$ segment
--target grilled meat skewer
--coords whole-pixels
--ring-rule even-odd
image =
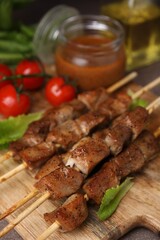
[[[41,142],[45,139],[46,134],[50,131],[56,126],[70,119],[74,119],[79,116],[83,113],[89,110],[96,109],[97,109],[100,104],[106,99],[107,99],[108,95],[129,82],[138,75],[137,74],[136,72],[132,72],[117,83],[106,89],[102,88],[100,88],[96,90],[85,92],[78,95],[77,99],[70,102],[64,104],[59,107],[50,109],[45,112],[43,118],[30,124],[28,129],[22,138],[10,144],[10,148],[11,150],[10,154],[7,154],[7,158],[11,155],[16,155],[17,152],[27,147],[33,146]],[[154,85],[157,84],[156,82]]]
[[[34,152],[35,153],[34,156],[36,156],[38,161],[39,160],[42,159],[42,164],[44,160],[45,161],[45,157],[46,159],[52,155],[52,152],[55,152],[55,149],[53,145],[50,144],[52,143],[43,143],[38,145]],[[160,80],[160,78],[158,78],[143,88],[139,91],[135,93],[132,97],[134,99],[139,96],[146,91],[152,88],[158,84]],[[5,176],[1,178],[3,179],[7,179],[19,172],[26,168],[27,167],[27,163],[25,163],[14,169],[10,172],[4,175]],[[2,157],[4,158],[0,159],[0,162],[5,161],[3,160],[8,159],[12,156],[12,152],[8,152],[6,155],[6,157]],[[39,159],[40,153],[38,157],[36,153],[37,152],[39,152],[41,150],[42,155],[44,155],[44,157],[40,156],[42,157]],[[114,90],[115,89],[112,87],[107,90],[110,92]],[[27,151],[33,153],[33,149],[29,149],[32,151]],[[38,166],[36,162],[32,165]],[[84,94],[90,96],[91,94],[86,93]],[[33,161],[31,159],[31,162],[33,162],[36,160],[34,158]],[[93,95],[95,95],[93,91],[92,92]],[[60,146],[58,144],[58,150]],[[48,151],[49,147],[51,149]],[[94,98],[95,97],[91,98],[93,100]],[[0,181],[4,181],[5,180],[0,180]],[[83,93],[82,98],[84,95]],[[18,159],[20,159],[19,156]],[[84,98],[85,99],[88,97]],[[101,109],[103,109],[102,107]],[[25,153],[24,155],[26,155]],[[122,85],[122,82],[121,83]],[[119,86],[119,83],[118,84]],[[105,108],[104,109],[105,111]],[[56,145],[57,147],[57,144]]]
[[[46,192],[49,188],[53,199],[61,198],[69,195],[76,191],[80,187],[83,182],[85,177],[90,173],[95,166],[107,156],[111,153],[110,146],[107,146],[108,143],[106,141],[107,133],[106,129],[105,129],[96,133],[91,137],[85,138],[80,141],[80,143],[76,144],[68,153],[61,155],[54,156],[52,159],[50,159],[38,173],[36,177],[41,180],[36,183],[35,189],[31,195],[31,198],[36,195],[40,191]],[[113,134],[115,131],[115,127],[119,133],[118,135],[112,134],[112,127],[109,128],[110,135],[113,136],[113,142],[115,142],[117,147],[117,142],[121,143],[120,144],[119,151],[121,150],[123,144],[126,145],[126,143],[132,139],[132,132],[136,133],[132,129],[135,124],[136,122],[139,127],[136,127],[137,131],[137,134],[140,133],[143,124],[146,120],[148,114],[146,114],[146,110],[139,106],[138,108],[124,116],[128,125],[125,129],[123,126],[125,121],[122,119],[120,119],[119,126],[119,130],[117,129],[118,124],[113,127]],[[2,218],[15,210],[17,205],[19,207],[30,199],[26,196],[24,200],[17,203],[0,216]],[[63,165],[68,163],[70,164],[74,162],[78,164],[73,168]],[[112,150],[112,154],[119,154],[116,148],[115,153]],[[77,171],[77,168],[80,168],[82,172]],[[75,182],[72,184],[74,178]],[[127,128],[127,131],[123,131]],[[134,124],[130,124],[133,122]],[[118,137],[116,141],[117,135]]]
[[[110,149],[107,144],[106,137],[105,133],[107,133],[106,129],[100,131],[101,135],[99,132],[95,133],[92,137],[88,137],[84,138],[77,143],[70,151],[63,155],[62,161],[63,161],[65,165],[60,165],[54,169],[52,167],[49,163],[45,166],[45,170],[49,170],[50,174],[42,168],[42,169],[38,175],[38,177],[43,177],[34,185],[40,192],[44,192],[49,191],[53,199],[57,199],[61,198],[66,197],[74,193],[77,187],[77,191],[81,186],[84,180],[98,164],[106,157],[110,155]],[[131,140],[132,136],[136,137],[142,131],[147,120],[148,116],[147,110],[141,107],[137,107],[135,110],[125,114],[124,119],[120,118],[119,123],[119,131],[122,137],[123,145]],[[124,132],[124,129],[120,127],[125,123],[130,130],[129,135],[128,132]],[[44,178],[41,174],[45,174]],[[103,136],[101,139],[99,135]],[[113,130],[110,128],[110,132]]]
[[[141,160],[139,165],[137,165],[136,170],[137,170],[142,167],[144,163],[145,162],[149,160],[148,157],[151,157],[152,154],[158,152],[159,150],[158,144],[155,141],[153,137],[153,136],[148,139],[150,140],[144,139],[144,138],[146,134],[144,134],[144,136],[139,138],[136,140],[134,140],[139,142],[135,143],[135,142],[131,145],[137,146],[137,148],[140,148],[141,156]],[[27,212],[25,213],[23,212],[11,223],[2,231],[1,230],[0,236],[2,236],[10,230],[22,220],[26,216],[38,206],[46,199],[50,197],[50,192],[46,192],[46,194],[41,197],[44,197],[39,199],[25,211]],[[116,170],[118,171],[111,172],[114,173],[118,173],[119,180],[126,175],[122,174],[122,170],[126,168],[126,166],[125,166],[126,162],[124,161],[125,160],[121,161],[123,155],[120,154],[120,159],[118,162],[118,156],[116,157],[116,161],[113,160],[114,158],[110,161],[112,162],[116,162],[117,165],[113,166],[113,170],[116,166]],[[128,174],[136,168],[132,168],[130,167],[135,165],[133,164],[129,164],[130,170],[127,171],[127,175]],[[124,152],[124,154],[129,152],[129,151],[127,148]],[[130,148],[132,151],[137,150],[137,149],[130,147]],[[148,148],[148,144],[149,146],[152,142],[151,148]],[[107,182],[106,186],[110,186],[106,180],[105,182]],[[108,176],[112,176],[112,174],[108,174]],[[118,167],[122,167],[121,168],[118,170]],[[128,153],[127,155],[125,155],[125,157],[127,156],[128,158]],[[113,182],[113,180],[111,177],[111,181]],[[108,165],[111,164],[109,161]],[[142,138],[142,140],[138,140],[141,138]],[[145,151],[146,147],[148,149]],[[52,216],[49,217],[52,219]],[[117,184],[117,180],[116,183],[113,184]],[[133,152],[132,157],[134,154]],[[144,161],[143,160],[142,158],[144,158]],[[155,142],[155,146],[154,143],[154,141]],[[149,151],[152,150],[152,152]],[[133,159],[135,158],[130,158]],[[125,163],[125,164],[121,164],[124,163]],[[110,172],[110,167],[109,170]]]
[[[27,148],[19,152],[19,156],[22,161],[26,163],[27,167],[32,168],[39,167],[57,152],[57,150],[62,149],[66,151],[70,148],[83,137],[87,136],[90,132],[94,128],[103,123],[103,124],[107,125],[116,117],[120,115],[126,111],[129,107],[131,100],[132,99],[125,94],[120,94],[114,98],[110,96],[108,99],[99,106],[99,110],[95,112],[92,111],[85,114],[74,120],[69,120],[55,129],[49,133],[45,141],[33,147]]]
[[[98,204],[100,204],[102,198],[106,190],[107,189],[115,186],[119,184],[121,180],[130,174],[139,171],[144,165],[147,162],[153,158],[159,152],[160,148],[157,141],[153,135],[149,131],[145,130],[141,134],[129,147],[117,156],[110,160],[110,162],[106,162],[100,170],[92,177],[86,180],[86,182],[83,186],[83,189],[85,193],[86,193],[88,197]]]
[[[55,128],[52,132],[52,137],[48,136],[49,139],[47,139],[43,142],[32,147],[27,148],[19,152],[20,153],[16,156],[18,157],[24,162],[26,163],[28,168],[32,168],[32,169],[40,166],[44,163],[58,151],[62,151],[66,150],[71,147],[74,143],[78,142],[81,138],[90,133],[90,131],[105,121],[105,116],[101,114],[98,115],[96,112],[88,112],[77,119],[75,120],[69,120],[67,121],[63,124],[58,127]]]
[[[49,161],[45,167],[45,172],[43,167],[36,177],[42,177],[35,185],[36,188],[41,192],[45,193],[46,191],[50,192],[50,196],[55,200],[68,196],[74,193],[76,188],[79,189],[84,181],[84,180],[92,171],[104,158],[108,157],[111,153],[110,149],[108,145],[108,141],[107,137],[108,129],[104,129],[99,132],[96,132],[92,137],[88,137],[84,138],[77,143],[73,147],[70,151],[63,155],[62,160],[64,164],[58,165],[55,170],[51,165],[49,166],[50,162]],[[119,141],[121,150],[124,145],[137,137],[141,132],[143,130],[148,118],[148,113],[146,109],[142,107],[137,107],[136,109],[130,112],[124,114],[123,118],[119,118],[119,123],[116,118],[116,125],[115,125],[113,120],[113,130],[116,126],[120,126],[117,130],[119,131],[118,139],[112,139],[116,142]],[[124,125],[128,127],[128,131],[124,132]],[[112,127],[110,127],[109,131],[112,132]],[[41,176],[45,173],[45,176]],[[110,135],[115,136],[114,134]],[[118,153],[116,150],[116,154]]]
[[[114,158],[109,162],[105,164],[102,170],[90,179],[88,180],[89,186],[90,184],[89,190],[83,199],[81,194],[75,194],[68,198],[67,200],[61,207],[50,213],[46,213],[44,216],[46,221],[50,223],[54,223],[36,240],[43,240],[47,238],[55,229],[61,229],[64,231],[71,231],[78,227],[88,216],[88,211],[87,207],[86,202],[89,198],[87,194],[99,189],[96,195],[91,197],[95,202],[100,202],[99,193],[106,191],[108,188],[116,186],[124,176],[140,170],[146,162],[150,161],[153,157],[155,155],[159,152],[159,147],[157,142],[153,135],[149,131],[144,131],[125,151],[115,158]],[[18,219],[19,220],[15,219],[14,223],[10,223],[7,229],[5,228],[2,232],[1,230],[0,237],[7,233],[9,229],[13,228],[23,217],[20,218],[20,214]],[[91,184],[92,180],[96,186],[92,185],[93,189],[91,191]],[[137,149],[139,157],[138,156],[138,162],[136,156]],[[105,182],[102,178],[102,174],[105,178]],[[86,185],[84,185],[84,189],[87,189]],[[115,181],[112,179],[119,179]],[[128,158],[131,154],[132,157]],[[127,162],[129,158],[129,163]]]
[[[37,180],[52,172],[63,161],[66,166],[72,167],[74,166],[82,172],[83,174],[88,175],[98,163],[111,153],[111,154],[116,155],[120,152],[125,145],[130,142],[132,138],[136,138],[143,129],[148,118],[148,114],[146,109],[138,106],[135,110],[125,113],[122,118],[115,119],[110,127],[96,132],[92,136],[84,138],[77,143],[73,147],[70,151],[65,154],[56,156],[50,159],[39,171],[36,176]]]
[[[14,152],[14,156],[19,151],[26,148],[27,147],[31,147],[44,141],[45,138],[48,133],[53,130],[56,126],[60,125],[66,121],[70,119],[75,119],[81,115],[82,114],[88,111],[93,109],[97,109],[100,104],[108,98],[109,94],[108,94],[106,89],[102,88],[100,88],[95,90],[82,93],[78,95],[77,99],[75,99],[68,103],[66,103],[60,106],[55,108],[51,108],[44,113],[43,117],[39,120],[34,122],[29,125],[28,129],[22,138],[10,144],[10,150]]]
[[[122,179],[130,174],[141,170],[144,165],[149,161],[153,159],[160,149],[157,141],[155,137],[148,130],[144,130],[136,140],[125,150],[116,157],[111,159],[110,162],[105,163],[103,167],[92,177],[86,180],[86,182],[83,187],[85,193],[84,197],[79,193],[71,195],[64,203],[64,204],[57,209],[52,212],[44,214],[45,220],[50,224],[56,223],[58,228],[64,231],[71,231],[78,227],[83,222],[87,219],[88,215],[88,211],[86,201],[90,199],[98,204],[100,204],[103,196],[106,190],[119,184]],[[42,240],[49,236],[44,234],[43,237],[39,237],[38,240]]]
[[[27,147],[33,146],[40,143],[45,140],[46,134],[50,131],[56,127],[56,126],[61,124],[67,120],[70,119],[74,119],[78,117],[82,114],[86,112],[87,110],[86,106],[81,102],[76,99],[69,103],[56,108],[52,108],[46,111],[41,119],[30,124],[26,132],[21,139],[11,143],[9,148],[14,153],[12,154],[16,156],[17,152]]]
[[[79,95],[77,100],[74,100],[68,104],[61,105],[59,108],[47,110],[42,119],[31,124],[26,132],[23,137],[10,145],[11,149],[16,152],[25,148],[26,147],[33,146],[41,142],[45,139],[46,134],[52,129],[53,129],[55,125],[63,123],[67,119],[73,119],[80,115],[82,113],[86,112],[86,110],[98,109],[98,107],[106,98],[107,100],[108,94],[106,93],[111,93],[113,92],[130,81],[137,76],[137,72],[133,72],[117,83],[107,89],[98,89],[94,91],[90,91],[83,93]],[[135,98],[139,97],[141,95],[146,91],[154,87],[158,84],[159,84],[160,78],[157,78],[135,94],[134,97]],[[7,158],[11,155],[12,157],[12,152],[9,153],[11,154],[7,154]],[[2,163],[3,159],[1,159]]]
[[[159,103],[159,99],[157,99],[157,100],[151,103],[148,107],[148,111],[151,113],[154,108],[154,104],[157,108],[157,103]],[[16,206],[18,203],[18,207],[22,206],[23,203],[21,202],[23,201],[19,201],[16,205],[15,203],[15,205],[12,209],[12,213],[16,208]],[[28,194],[32,197],[31,198],[36,195],[38,192],[36,189],[31,193],[33,194]],[[23,202],[25,202],[24,203],[30,199],[30,197],[26,196]],[[7,212],[8,212],[7,216],[9,214],[10,210],[9,208]],[[57,164],[53,164],[56,166],[56,169],[58,165]],[[57,163],[60,165],[61,165],[60,161]],[[42,173],[44,177],[44,175],[46,174]],[[55,163],[55,161],[51,162],[53,163],[54,162]],[[46,166],[46,169],[48,172],[47,168]],[[59,160],[61,159],[57,159]],[[5,214],[4,215],[5,217]]]
[[[103,101],[108,98],[108,94],[106,94],[106,90],[104,89],[99,89],[97,90],[83,93],[78,96],[78,98],[82,104],[82,105],[84,104],[89,109],[99,110],[99,106],[101,106],[101,109],[100,114],[108,114],[108,112],[106,112],[106,101]],[[160,80],[160,78],[157,78],[152,82],[147,85],[135,93],[133,97],[132,95],[132,99],[134,99],[138,97],[146,91],[152,88],[158,84],[159,84]],[[21,149],[17,146],[22,145],[18,142],[21,140],[18,140],[18,141],[12,144],[11,145],[10,147],[12,148],[13,152],[17,153],[17,149]],[[43,143],[38,146],[37,145],[37,150],[43,149],[41,152],[43,151],[47,152],[48,144],[44,143],[43,145]],[[113,86],[107,89],[107,92],[112,92],[117,88],[116,83],[115,87]],[[117,104],[116,102],[113,104],[113,101],[111,100],[109,101],[108,99],[108,105],[110,105],[112,104],[114,105],[113,109],[117,107],[114,104]],[[12,157],[12,152],[8,152],[11,154],[6,154],[6,158],[9,158],[11,155]],[[51,136],[53,135],[54,138],[59,137],[57,134],[54,136],[55,133],[53,129],[53,134],[50,135]],[[124,81],[120,81],[117,86],[121,86],[123,82]],[[132,78],[132,74],[128,76],[128,78]],[[54,153],[54,149],[52,146],[53,150],[52,150],[49,155],[51,156],[51,152],[53,151]],[[63,126],[62,129],[59,130],[62,130],[64,134],[64,130]],[[58,116],[60,115],[60,120],[61,118],[63,119],[59,113]],[[33,139],[36,138],[36,134],[35,137],[33,135]],[[46,136],[46,131],[45,133],[43,136],[44,138],[44,135]],[[43,126],[43,121],[41,123]],[[49,141],[50,138],[46,140]],[[52,144],[49,144],[49,148],[50,146]],[[121,108],[121,104],[119,107]],[[36,122],[32,124],[36,124]],[[33,134],[29,134],[30,136]],[[23,143],[23,139],[22,137],[22,141]],[[0,160],[1,161],[2,160],[3,162],[3,159]],[[35,140],[31,141],[34,142],[34,141]],[[31,151],[33,150],[31,149],[30,149]],[[18,159],[20,159],[19,156]],[[125,81],[127,78],[126,76],[126,78]],[[53,115],[55,114],[50,114]]]

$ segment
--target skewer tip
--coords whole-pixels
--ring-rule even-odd
[[[55,222],[41,234],[37,239],[38,240],[44,240],[52,234],[52,233],[60,228],[60,225],[57,221]]]
[[[13,176],[20,172],[26,168],[26,165],[24,164],[20,164],[19,166],[8,172],[0,177],[0,183],[1,183],[7,180]]]
[[[159,108],[160,102],[160,97],[157,98],[149,104],[146,108],[147,109],[149,114],[151,114],[158,106]]]
[[[4,219],[4,218],[12,213],[22,206],[27,202],[37,195],[39,192],[36,188],[27,195],[23,198],[21,199],[9,208],[4,212],[1,214],[0,215],[0,220]]]
[[[4,236],[7,233],[12,229],[20,222],[26,217],[34,210],[39,206],[46,200],[50,197],[50,193],[48,192],[47,192],[38,199],[31,205],[26,209],[22,212],[11,222],[1,231],[0,232],[0,237]]]

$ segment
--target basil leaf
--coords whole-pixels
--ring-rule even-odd
[[[115,187],[111,188],[106,191],[104,195],[99,209],[97,213],[99,219],[103,221],[112,215],[117,208],[121,200],[126,194],[132,186],[133,184],[134,183],[130,180],[133,178],[127,178],[123,183]]]
[[[27,129],[29,124],[34,121],[39,120],[42,116],[42,112],[37,112],[39,113],[33,113],[26,115],[20,115],[16,117],[11,117],[7,119],[0,121],[0,145],[6,145],[8,143],[12,141],[14,141],[22,137],[25,132]],[[2,147],[4,146],[0,146]]]

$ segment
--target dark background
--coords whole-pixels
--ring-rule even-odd
[[[107,1],[101,0],[96,0],[90,1],[92,0],[86,1],[88,0],[63,0],[65,1],[59,0],[35,0],[34,2],[25,7],[25,9],[21,10],[17,10],[14,15],[15,19],[23,20],[26,23],[34,23],[38,22],[43,15],[50,9],[57,5],[63,4],[77,8],[80,12],[82,14],[96,14],[100,13],[100,7],[104,2],[108,2]]]
[[[68,0],[64,1],[58,0],[35,0],[34,2],[27,6],[23,9],[17,10],[14,11],[14,16],[13,16],[16,21],[18,20],[23,22],[27,24],[37,23],[46,12],[50,9],[57,5],[63,4],[77,8],[80,12],[82,14],[99,14],[100,12],[100,6],[105,3],[109,1],[105,0],[94,0],[90,1],[84,0]],[[155,63],[148,67],[138,69],[139,77],[135,80],[139,83],[143,85],[160,75],[160,63]],[[160,237],[154,234],[154,233],[147,229],[140,227],[133,230],[121,239],[122,240],[156,240],[160,239]],[[2,239],[7,240],[19,240],[21,239],[15,231],[13,230]],[[1,226],[6,224],[4,220],[0,225],[0,229],[1,228],[3,227]],[[160,92],[158,88],[155,92],[158,96]]]

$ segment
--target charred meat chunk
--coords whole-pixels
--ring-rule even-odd
[[[40,179],[35,185],[36,188],[42,192],[48,191],[50,192],[53,199],[59,199],[70,195],[74,193],[81,187],[83,180],[84,179],[82,174],[74,169],[69,167],[64,166],[60,166],[59,168]]]
[[[76,193],[78,194],[74,194],[67,199],[61,207],[50,213],[45,213],[44,216],[45,220],[51,224],[55,222],[56,221],[59,223],[62,230],[63,231],[71,231],[73,230],[82,224],[88,216],[88,210],[86,202],[83,195]]]

